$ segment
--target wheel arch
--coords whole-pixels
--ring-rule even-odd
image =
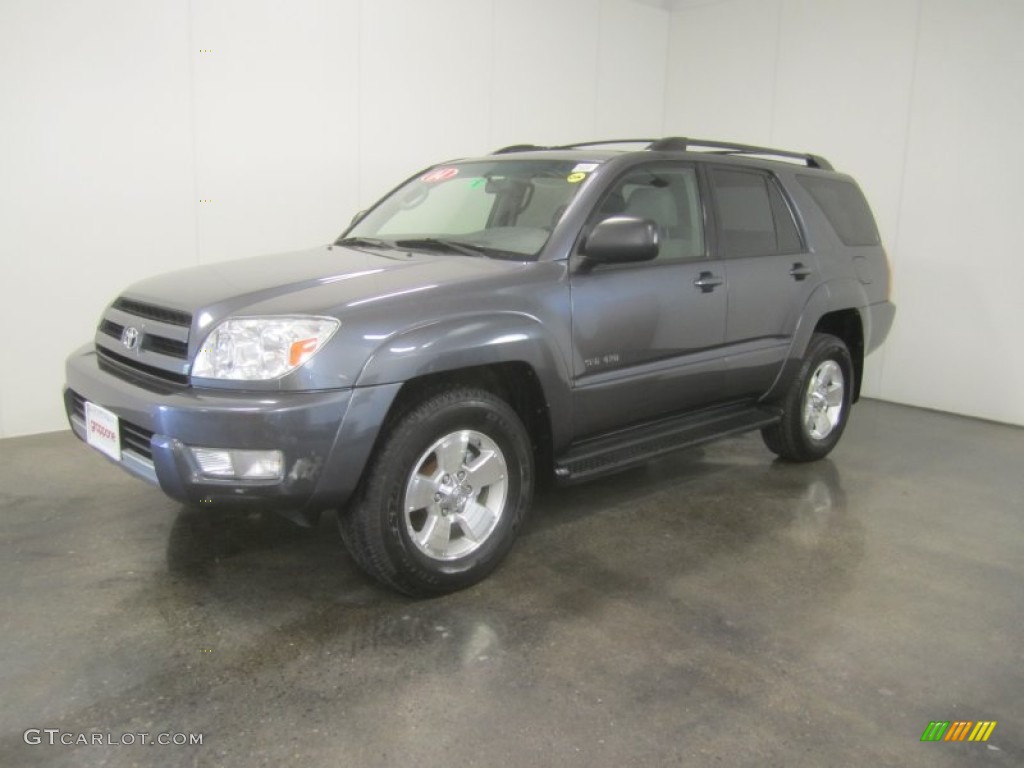
[[[868,306],[868,299],[863,286],[856,279],[831,280],[819,286],[808,299],[799,317],[787,357],[774,383],[762,400],[767,401],[776,400],[784,394],[799,368],[814,333],[829,333],[843,340],[849,349],[854,368],[853,403],[859,399],[863,376],[865,349],[865,339],[869,338],[870,328],[864,327],[870,318],[860,308]]]
[[[552,442],[550,409],[541,382],[532,366],[524,361],[506,361],[422,374],[403,383],[381,428],[381,435],[396,420],[423,399],[438,391],[459,386],[478,388],[493,394],[509,404],[523,423],[529,433],[538,467],[551,465]]]
[[[401,387],[390,408],[385,425],[427,392],[448,386],[463,385],[476,386],[500,397],[511,405],[530,433],[538,462],[549,461],[554,449],[568,441],[571,427],[571,406],[567,364],[558,350],[558,343],[536,318],[522,314],[501,312],[490,314],[456,318],[415,328],[389,338],[371,355],[358,377],[356,386],[371,386],[387,382],[400,383]]]
[[[829,312],[822,316],[815,325],[814,332],[821,333],[828,333],[841,339],[848,348],[853,366],[854,377],[852,397],[852,402],[858,402],[863,379],[864,359],[864,331],[861,313],[853,307]]]

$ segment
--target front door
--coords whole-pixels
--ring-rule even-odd
[[[704,218],[697,173],[692,166],[681,164],[654,164],[628,170],[602,199],[588,223],[588,229],[608,216],[623,214],[653,220],[659,228],[660,252],[654,260],[642,263],[598,266],[589,271],[576,269],[571,277],[572,329],[574,352],[574,435],[583,437],[711,404],[723,397],[725,366],[722,356],[725,333],[727,287],[722,262],[709,258],[704,237]]]

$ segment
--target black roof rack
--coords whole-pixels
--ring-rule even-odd
[[[660,140],[649,138],[627,138],[625,139],[617,139],[594,141],[590,141],[559,146],[555,149],[570,149],[615,144],[640,143],[649,145]]]
[[[653,151],[687,151],[693,148],[706,148],[718,151],[723,154],[749,154],[789,158],[803,161],[808,167],[826,170],[834,170],[829,161],[818,155],[736,143],[678,137],[667,137],[651,143],[647,148]]]
[[[492,155],[529,151],[575,149],[593,146],[598,146],[610,144],[633,143],[638,143],[649,144],[659,140],[647,138],[649,139],[620,139],[584,142],[564,145],[554,146],[537,145],[527,143],[510,145],[494,151]]]
[[[551,149],[551,147],[523,143],[525,144],[517,144],[506,146],[494,151],[492,154],[503,154],[528,151],[544,150]]]
[[[781,157],[803,161],[808,167],[826,170],[834,170],[829,161],[818,155],[736,143],[680,137],[666,137],[661,139],[645,138],[617,139],[583,142],[552,147],[524,144],[511,145],[498,150],[493,154],[500,154],[523,151],[553,149],[574,149],[616,144],[646,144],[645,149],[653,151],[688,151],[692,149],[708,149],[720,154],[745,154]]]

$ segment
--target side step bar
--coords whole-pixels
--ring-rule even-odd
[[[591,438],[570,446],[566,453],[555,459],[555,476],[560,483],[571,483],[614,472],[678,450],[694,446],[720,438],[755,430],[779,422],[782,411],[767,406],[743,405],[722,407],[655,422]]]

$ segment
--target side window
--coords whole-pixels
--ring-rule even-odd
[[[874,246],[880,244],[880,237],[870,209],[860,189],[854,184],[846,180],[800,175],[797,180],[810,193],[829,221],[844,244],[848,246]]]
[[[688,167],[646,167],[631,171],[619,180],[605,196],[591,217],[591,226],[612,215],[629,215],[652,220],[658,225],[660,238],[660,247],[656,262],[699,259],[705,256],[703,217],[696,171]]]
[[[719,247],[722,257],[735,257],[767,255],[797,252],[803,248],[798,230],[788,206],[774,181],[766,174],[754,171],[714,168],[711,174],[716,198],[719,224]]]
[[[779,253],[793,253],[805,250],[791,211],[776,183],[769,181],[767,183],[776,231],[777,249]]]

